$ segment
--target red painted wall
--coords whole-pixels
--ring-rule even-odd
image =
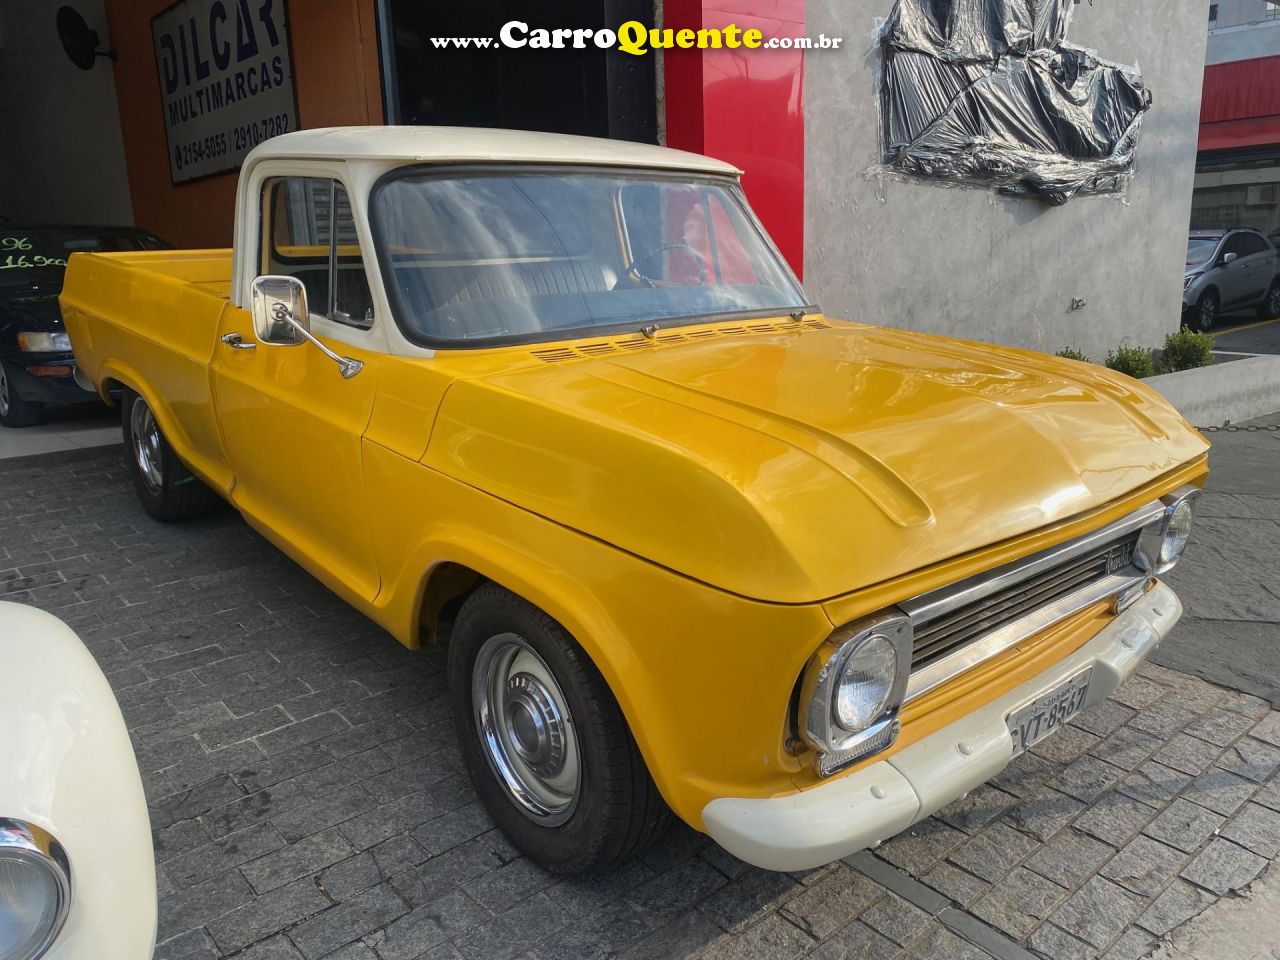
[[[743,187],[758,215],[798,276],[802,273],[804,246],[804,161],[803,52],[794,50],[742,50],[665,50],[664,58],[667,146],[711,155],[744,169]],[[765,38],[803,36],[805,27],[805,0],[664,0],[663,27],[671,29],[724,27],[732,23],[743,29],[759,28]]]
[[[1280,143],[1280,56],[1275,56],[1206,66],[1202,99],[1199,150],[1217,150],[1259,145]]]

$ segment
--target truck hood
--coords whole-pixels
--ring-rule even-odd
[[[754,599],[795,603],[831,598],[1063,520],[1115,500],[1207,451],[1206,441],[1152,390],[1102,368],[1022,351],[823,320],[821,329],[786,331],[781,324],[759,324],[764,331],[648,343],[636,350],[619,344],[592,358],[573,347],[543,351],[537,367],[454,383],[442,403],[424,462],[498,497],[700,581]]]

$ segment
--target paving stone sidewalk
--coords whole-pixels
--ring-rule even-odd
[[[117,448],[0,462],[0,597],[48,608],[75,626],[110,678],[133,736],[151,805],[160,899],[158,959],[238,957],[244,960],[374,960],[552,958],[985,958],[988,954],[846,863],[798,875],[769,874],[736,861],[687,828],[674,829],[657,847],[610,876],[559,881],[518,855],[486,817],[463,773],[450,723],[439,655],[406,651],[271,548],[228,510],[183,526],[155,524],[137,506]],[[968,797],[881,847],[877,854],[1030,951],[1055,960],[1140,958],[1180,923],[1253,882],[1280,854],[1280,716],[1266,701],[1152,663],[1121,690]]]

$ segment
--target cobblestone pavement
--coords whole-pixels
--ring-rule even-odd
[[[1057,960],[1139,957],[1179,924],[1253,881],[1280,853],[1280,716],[1267,702],[1155,664],[989,784],[853,864],[897,867],[938,893],[923,911],[846,862],[795,876],[748,868],[683,826],[619,872],[586,880],[557,880],[519,856],[487,819],[463,774],[450,726],[439,656],[407,651],[300,571],[226,510],[199,522],[170,527],[150,521],[136,504],[116,447],[0,463],[0,595],[51,610],[75,626],[109,676],[134,738],[151,808],[160,895],[158,959],[238,956],[244,960],[360,960],[586,958],[984,958],[975,938],[1006,957],[1040,954]],[[1265,560],[1275,551],[1234,528],[1228,532]],[[1232,602],[1249,605],[1257,573]]]
[[[1168,580],[1183,600],[1186,611],[1183,620],[1154,657],[1157,662],[1269,700],[1280,708],[1280,482],[1280,431],[1252,432],[1210,432],[1212,473],[1200,506],[1187,563],[1174,570]],[[1280,424],[1280,414],[1242,425]]]

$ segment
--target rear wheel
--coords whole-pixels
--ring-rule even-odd
[[[1189,325],[1198,332],[1206,332],[1212,329],[1217,321],[1220,303],[1218,295],[1214,290],[1208,290],[1203,293],[1197,302],[1196,308],[1191,315]]]
[[[1258,307],[1258,317],[1262,320],[1280,318],[1280,279],[1276,279],[1273,283],[1264,299]]]
[[[137,494],[144,508],[153,518],[164,521],[176,521],[198,516],[208,511],[216,501],[216,495],[186,468],[177,456],[159,428],[153,413],[145,401],[135,393],[124,392],[121,403],[123,434],[127,457]]]
[[[489,583],[475,591],[462,606],[449,643],[449,681],[455,724],[468,772],[490,816],[521,851],[555,874],[574,875],[612,867],[643,848],[670,822],[670,812],[659,795],[617,703],[601,675],[579,645],[550,617],[505,589]]]
[[[10,364],[0,363],[0,425],[12,428],[30,426],[41,421],[43,414],[43,405],[26,400],[19,395],[14,384]]]

